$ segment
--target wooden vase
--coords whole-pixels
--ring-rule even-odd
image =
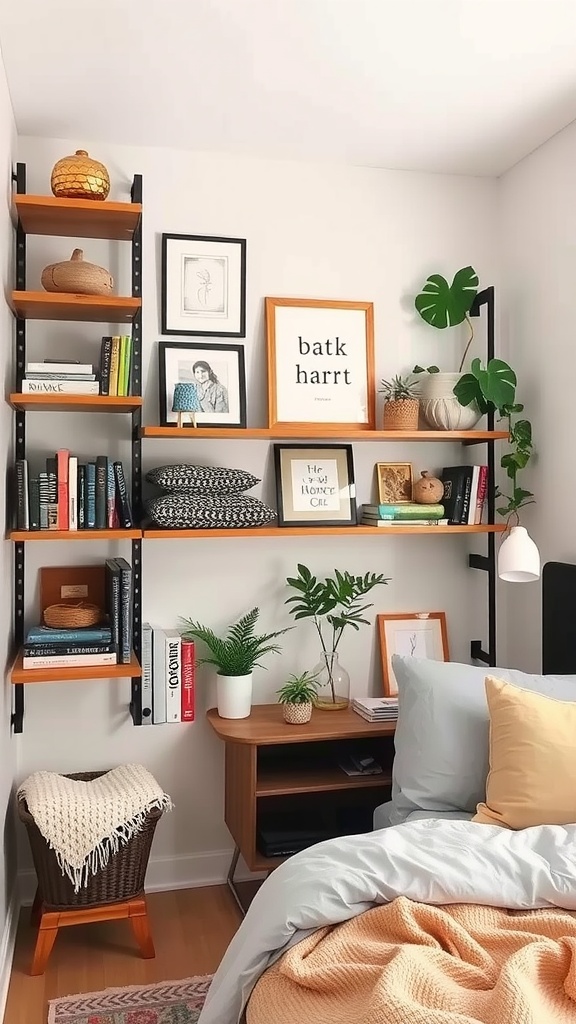
[[[113,278],[106,269],[84,261],[82,249],[74,249],[70,260],[49,265],[42,270],[41,283],[46,291],[78,294],[83,295],[109,295],[113,287]]]

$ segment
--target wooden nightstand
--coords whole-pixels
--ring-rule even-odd
[[[350,709],[335,712],[314,710],[310,723],[298,726],[288,725],[283,721],[281,705],[255,705],[249,718],[238,720],[221,719],[215,708],[208,710],[207,718],[215,732],[225,743],[225,822],[236,844],[226,882],[243,913],[247,906],[233,877],[241,853],[251,872],[270,872],[285,860],[287,856],[267,856],[263,853],[262,831],[275,822],[288,822],[293,815],[302,820],[311,819],[326,831],[326,837],[370,831],[373,809],[389,797],[395,722],[368,723]],[[338,762],[351,753],[373,756],[385,770],[382,775],[348,776]]]

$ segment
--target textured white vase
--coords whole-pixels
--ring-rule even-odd
[[[310,721],[313,707],[311,702],[303,703],[283,703],[283,718],[286,723],[296,725],[301,724],[305,724]]]
[[[421,408],[427,423],[432,429],[443,430],[471,430],[480,419],[481,413],[475,404],[468,406],[462,406],[452,391],[463,373],[448,373],[428,373],[423,377],[422,387]]]
[[[249,717],[251,711],[252,697],[252,673],[246,675],[236,676],[226,676],[217,674],[217,706],[219,716],[228,719],[239,719]]]

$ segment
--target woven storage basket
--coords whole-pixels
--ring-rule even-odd
[[[43,616],[45,625],[52,628],[75,629],[89,627],[95,625],[103,619],[103,612],[96,605],[86,602],[80,602],[76,604],[56,604],[48,606],[44,611]]]
[[[61,872],[55,853],[45,841],[27,807],[25,799],[21,798],[17,801],[19,817],[26,827],[37,877],[39,893],[45,910],[63,910],[90,907],[128,901],[140,895],[144,889],[144,882],[153,838],[157,823],[163,812],[156,807],[149,811],[143,829],[111,856],[107,866],[88,878],[87,886],[76,893],[69,878]],[[104,774],[103,772],[69,774],[67,778],[88,782]]]
[[[402,399],[400,400],[393,400],[385,403],[383,415],[383,429],[388,430],[417,430],[419,417],[419,399]]]

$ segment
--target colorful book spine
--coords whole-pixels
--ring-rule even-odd
[[[69,527],[68,485],[69,451],[65,449],[61,449],[56,453],[57,467],[58,519],[58,530],[63,531],[67,531]]]
[[[193,722],[195,719],[195,646],[194,641],[182,639],[181,644],[181,722]]]
[[[422,504],[410,502],[411,503],[385,504],[374,505],[364,504],[361,507],[363,516],[369,516],[380,519],[401,519],[420,518],[424,515],[427,519],[438,518],[443,518],[445,515],[445,509],[443,504],[432,504],[424,506]]]
[[[38,658],[47,657],[81,656],[99,654],[115,654],[116,652],[112,644],[68,644],[64,643],[56,644],[44,644],[26,643],[23,648],[23,654],[28,657]]]
[[[58,495],[57,472],[57,462],[56,458],[50,457],[46,459],[46,469],[48,480],[49,497],[48,508],[48,529],[53,530],[58,530]]]
[[[142,661],[141,697],[142,717],[142,725],[153,725],[153,631],[150,623],[147,622],[142,624],[142,641],[141,645],[142,651],[141,657]]]
[[[29,530],[30,526],[29,515],[29,487],[28,464],[27,459],[20,459],[15,462],[16,505],[16,525],[18,530]]]
[[[120,645],[121,615],[120,580],[120,570],[115,559],[107,559],[105,563],[106,571],[107,608],[110,625],[112,642],[119,651]]]
[[[112,461],[108,459],[106,467],[106,527],[112,530],[115,526],[115,478],[114,467]]]
[[[118,395],[118,378],[119,370],[120,348],[120,340],[119,336],[112,336],[111,355],[110,376],[109,383],[109,395],[114,396]]]
[[[105,529],[107,521],[107,487],[108,461],[106,456],[98,456],[96,462],[96,487],[95,500],[96,522],[95,524],[97,529]]]
[[[78,516],[78,529],[86,529],[86,466],[82,464],[78,466],[77,508]]]
[[[181,722],[181,638],[179,632],[174,629],[164,630],[165,640],[165,675],[166,697],[166,722],[171,723]]]
[[[112,643],[112,636],[110,627],[98,627],[82,629],[69,629],[63,630],[42,626],[30,627],[26,637],[26,644],[37,644],[51,645],[60,643],[81,644],[87,643],[92,644],[101,643],[108,644]]]
[[[39,477],[39,489],[40,511],[40,530],[49,530],[49,520],[48,516],[49,504],[49,480],[47,472],[40,472]]]
[[[68,488],[69,530],[78,530],[77,508],[78,492],[78,458],[70,455],[68,463]]]
[[[165,640],[164,631],[156,626],[153,630],[153,724],[162,724],[166,723],[166,697],[165,674]]]
[[[118,511],[119,521],[123,528],[132,528],[133,522],[131,507],[128,497],[122,461],[116,461],[113,465],[116,483],[116,506]]]
[[[119,572],[120,592],[120,625],[119,638],[120,662],[126,664],[130,663],[132,652],[132,618],[133,596],[133,576],[132,567],[124,557],[114,559]]]
[[[478,490],[475,513],[475,524],[480,525],[482,521],[484,509],[487,497],[488,485],[488,466],[482,465],[480,469],[478,484]]]
[[[93,529],[96,525],[96,463],[88,463],[86,466],[86,528]]]
[[[110,370],[112,346],[112,337],[106,336],[102,337],[100,366],[100,393],[104,396],[109,395],[110,377]]]
[[[78,667],[88,667],[110,665],[117,664],[116,654],[110,654],[82,655],[67,656],[45,657],[38,658],[34,657],[23,657],[22,664],[23,669],[71,668]]]

